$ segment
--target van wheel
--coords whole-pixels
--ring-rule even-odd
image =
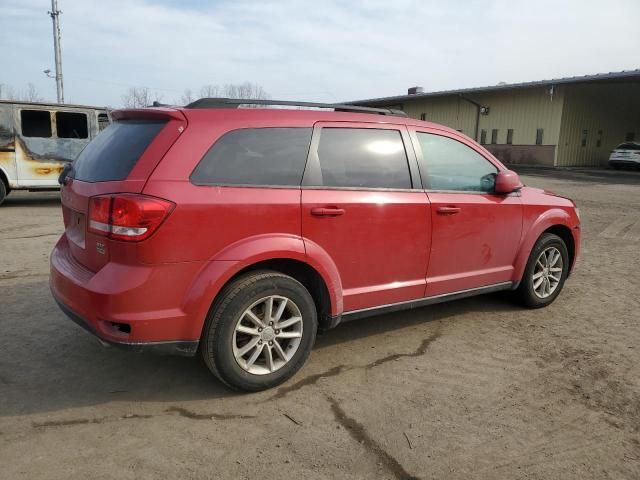
[[[521,303],[530,308],[540,308],[551,304],[557,297],[562,289],[568,273],[569,259],[567,248],[563,240],[555,234],[545,233],[539,238],[531,252],[522,280],[518,288],[517,293]]]
[[[274,271],[259,271],[241,276],[223,289],[208,315],[201,342],[202,356],[207,366],[222,382],[235,389],[253,391],[268,389],[284,382],[296,373],[306,361],[314,344],[317,330],[317,313],[313,299],[303,284],[288,276]]]
[[[0,204],[2,204],[6,197],[8,193],[7,188],[3,180],[0,177]]]

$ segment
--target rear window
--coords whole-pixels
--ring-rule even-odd
[[[115,181],[125,179],[129,174],[140,157],[166,123],[165,121],[126,120],[114,122],[98,134],[96,138],[87,145],[74,162],[74,170],[73,177],[78,180],[90,182]]]
[[[257,129],[242,129],[229,132],[219,139],[205,155],[191,175],[191,182],[197,185],[252,185],[275,186],[300,186],[309,147],[312,129],[308,128],[259,128]]]
[[[640,150],[640,144],[636,143],[624,143],[617,146],[616,149],[629,150]]]

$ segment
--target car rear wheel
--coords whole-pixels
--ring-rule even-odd
[[[6,186],[3,180],[0,177],[0,204],[2,204],[6,197],[8,193]]]
[[[560,293],[568,274],[569,262],[568,250],[563,240],[555,234],[545,233],[537,241],[531,253],[521,282],[517,292],[522,303],[529,308],[540,308],[551,304]]]
[[[317,315],[313,299],[304,286],[293,278],[277,272],[261,271],[243,275],[223,289],[208,316],[201,343],[201,352],[206,365],[219,379],[232,388],[249,391],[268,389],[285,381],[297,372],[306,361],[314,344],[317,328]]]

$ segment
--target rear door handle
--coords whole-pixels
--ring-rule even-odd
[[[437,213],[441,215],[453,215],[458,213],[462,210],[461,209],[460,207],[452,206],[448,206],[444,207],[441,207],[437,208]]]
[[[315,207],[311,209],[311,214],[315,216],[339,216],[345,214],[345,210],[341,208],[333,207]]]

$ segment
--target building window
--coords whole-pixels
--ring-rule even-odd
[[[602,136],[603,132],[602,130],[598,130],[598,136],[596,142],[596,147],[600,148],[602,141]]]
[[[52,130],[50,112],[43,110],[21,110],[21,127],[22,135],[26,137],[31,137],[50,138],[52,135]]]
[[[88,128],[87,115],[83,113],[57,111],[55,114],[56,119],[57,135],[58,138],[68,138],[83,139],[88,138]]]
[[[425,121],[426,119],[426,113],[421,113],[420,116],[420,120]]]
[[[536,132],[536,145],[542,145],[543,143],[543,130],[542,128],[538,128]]]
[[[584,147],[585,147],[587,143],[588,131],[589,130],[583,130],[582,133],[581,142],[581,146]]]
[[[508,129],[507,131],[507,135],[506,144],[507,144],[511,145],[513,142],[513,134],[514,130],[512,129]]]
[[[630,142],[631,142],[635,140],[635,132],[629,132],[626,134],[625,141]]]
[[[498,143],[497,138],[498,140],[498,129],[492,129],[491,138],[491,144],[496,144]]]
[[[486,144],[487,131],[483,129],[482,131],[481,129],[480,143],[484,145],[485,144]]]

